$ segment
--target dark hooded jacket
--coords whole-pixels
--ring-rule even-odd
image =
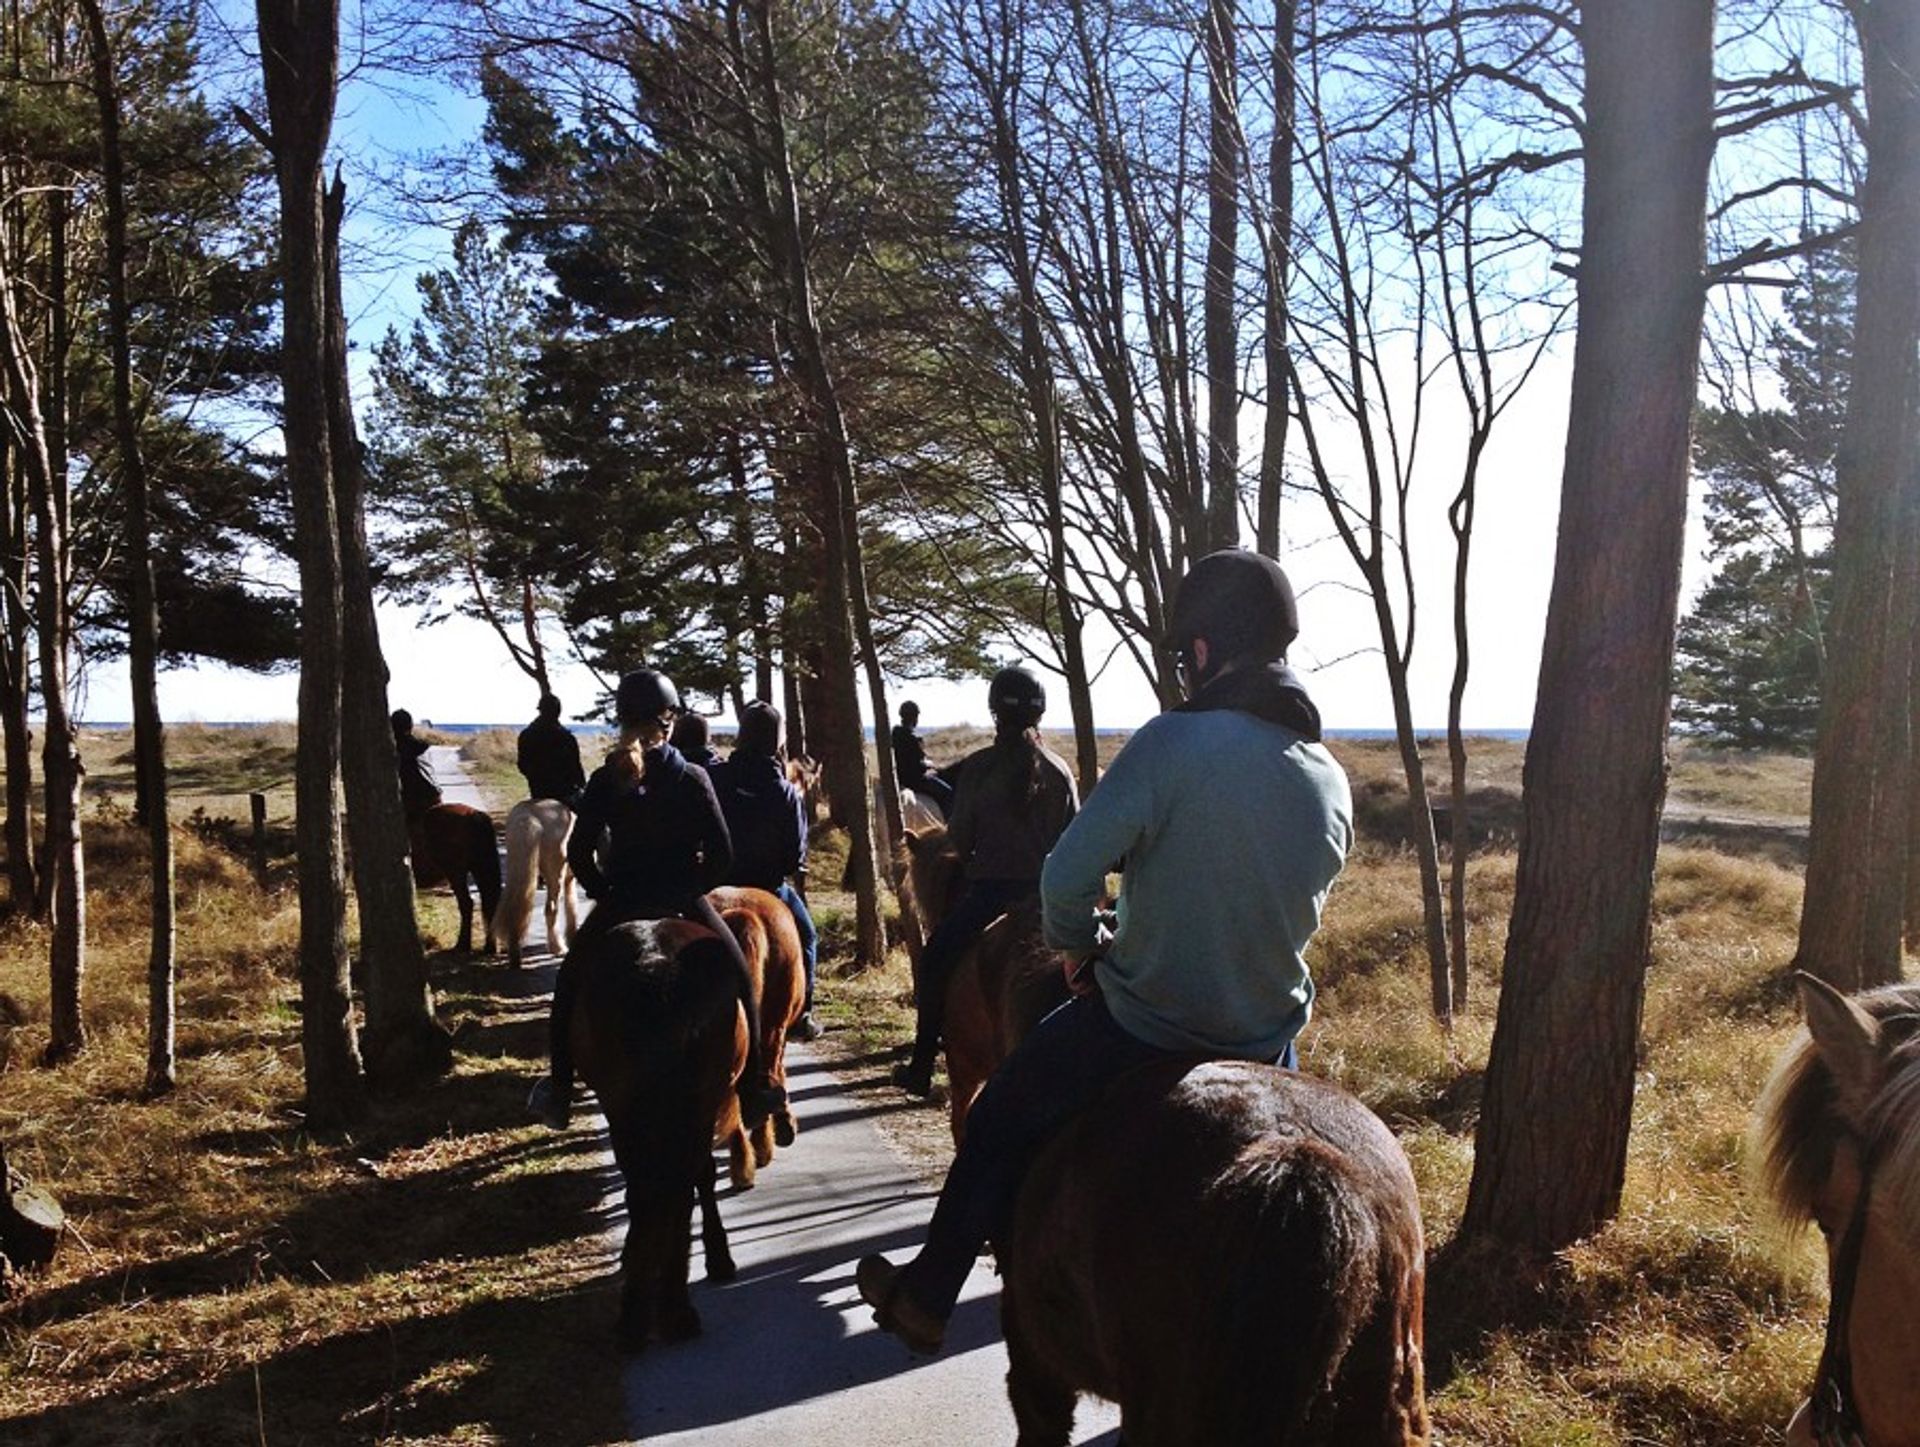
[[[530,798],[570,801],[585,783],[585,775],[577,740],[558,718],[541,716],[518,734],[517,765],[527,782]]]
[[[804,867],[808,843],[804,803],[797,788],[789,782],[779,761],[771,756],[735,752],[728,761],[709,771],[733,843],[734,859],[726,883],[774,890]]]
[[[622,912],[639,919],[679,916],[700,896],[724,881],[733,862],[730,835],[706,773],[688,765],[676,748],[663,744],[645,754],[645,782],[634,783],[624,769],[610,763],[597,769],[581,794],[566,855],[581,885],[591,899],[611,899]],[[595,854],[603,839],[608,847],[604,872]]]

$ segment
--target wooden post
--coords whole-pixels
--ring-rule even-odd
[[[257,884],[263,889],[267,886],[266,795],[256,792],[249,795],[251,819],[251,841],[253,868]]]

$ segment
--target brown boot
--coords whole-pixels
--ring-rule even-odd
[[[922,1355],[934,1355],[940,1351],[944,1343],[945,1321],[915,1302],[904,1287],[900,1269],[879,1255],[868,1255],[859,1261],[856,1270],[856,1283],[862,1299],[873,1308],[877,1326],[900,1340],[911,1352]]]

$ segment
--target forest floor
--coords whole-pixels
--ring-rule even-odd
[[[281,853],[264,893],[250,877],[233,828],[250,790],[285,786],[292,731],[259,740],[207,729],[212,741],[177,744],[176,811],[203,821],[180,827],[180,1089],[158,1103],[138,1099],[145,1037],[142,843],[111,796],[125,793],[125,736],[89,742],[89,828],[91,1049],[55,1072],[33,1064],[45,1036],[45,937],[26,922],[0,927],[0,986],[25,1014],[0,1081],[0,1137],[17,1165],[61,1196],[77,1229],[57,1265],[0,1308],[0,1438],[15,1443],[596,1442],[621,1440],[603,1202],[609,1175],[590,1132],[554,1137],[522,1122],[525,1085],[542,1050],[544,973],[434,955],[437,999],[459,1047],[454,1075],[415,1095],[377,1102],[349,1138],[313,1139],[301,1129],[292,859]],[[1792,951],[1801,880],[1788,864],[1722,843],[1663,849],[1632,1155],[1621,1219],[1572,1252],[1525,1299],[1492,1305],[1441,1272],[1429,1287],[1430,1340],[1450,1347],[1429,1381],[1438,1441],[1461,1447],[1774,1442],[1819,1355],[1825,1281],[1812,1243],[1771,1232],[1745,1181],[1747,1113],[1797,1014],[1783,968]],[[1323,993],[1302,1065],[1355,1091],[1400,1133],[1419,1178],[1431,1246],[1445,1246],[1464,1200],[1515,861],[1498,841],[1472,866],[1473,998],[1449,1035],[1428,1018],[1415,869],[1394,828],[1392,747],[1342,743],[1366,829],[1310,954]],[[907,964],[847,977],[848,902],[822,886],[838,876],[838,841],[824,840],[813,871],[824,938],[823,1049],[856,1055],[901,1044],[911,1028]],[[1765,822],[1804,819],[1803,762],[1687,750],[1675,767],[1675,801]],[[945,1111],[890,1112],[892,1127],[929,1175],[947,1158]],[[1519,747],[1488,744],[1472,791],[1517,792]],[[452,939],[451,901],[428,895],[422,918],[437,947]],[[494,770],[501,805],[517,779]]]

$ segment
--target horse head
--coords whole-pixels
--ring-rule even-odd
[[[1900,985],[1849,998],[1825,983],[1802,974],[1799,985],[1808,1028],[1784,1053],[1756,1111],[1763,1178],[1780,1212],[1791,1223],[1815,1222],[1827,1240],[1831,1304],[1826,1344],[1812,1396],[1789,1426],[1788,1442],[1821,1447],[1920,1447],[1920,1321],[1911,1304],[1920,1297],[1920,985]]]
[[[905,830],[897,851],[904,903],[913,909],[924,931],[930,933],[953,907],[965,885],[962,863],[944,826],[935,825],[927,828]]]

